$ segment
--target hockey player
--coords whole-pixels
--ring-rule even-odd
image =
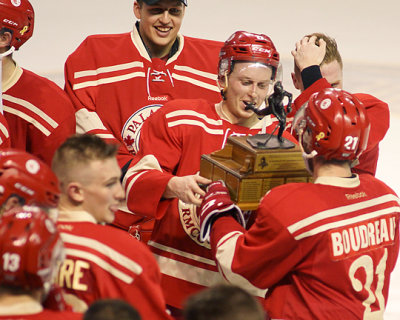
[[[217,103],[220,98],[216,72],[218,61],[218,56],[222,43],[213,41],[183,36],[179,33],[187,4],[187,0],[136,0],[134,4],[133,12],[138,20],[131,32],[114,35],[90,35],[68,58],[65,65],[65,89],[75,105],[78,133],[93,133],[112,142],[122,143],[123,147],[119,150],[118,161],[124,173],[139,145],[139,134],[144,120],[170,100],[180,98],[196,98],[201,97]],[[146,218],[132,215],[126,207],[122,211],[117,213],[115,224],[125,229],[131,227],[141,234],[143,230],[152,231],[152,222],[145,224]]]
[[[4,214],[0,219],[0,319],[36,320],[50,319],[55,320],[82,319],[82,314],[66,311],[52,311],[44,308],[42,303],[46,298],[52,285],[58,265],[64,259],[64,250],[62,241],[55,225],[45,212],[36,207],[25,206],[13,209]]]
[[[58,202],[60,192],[57,177],[45,163],[35,156],[24,151],[13,149],[0,150],[0,214],[17,206],[30,205],[39,206],[56,220]]]
[[[200,210],[201,238],[206,240],[211,229],[211,246],[220,271],[228,281],[249,289],[268,289],[263,305],[272,319],[336,319],[375,319],[382,319],[388,295],[390,275],[395,265],[399,248],[399,222],[400,202],[394,191],[371,175],[352,173],[350,165],[363,151],[367,145],[369,125],[365,108],[355,96],[338,89],[328,88],[313,94],[295,125],[298,129],[305,161],[313,175],[314,183],[291,183],[274,188],[264,196],[258,208],[255,222],[247,232],[237,220],[242,214],[230,199],[227,188],[219,181],[209,185]]]
[[[20,67],[13,59],[13,51],[18,49],[33,35],[34,21],[34,11],[28,0],[0,0],[0,53],[2,57],[2,97],[4,108],[4,114],[9,126],[12,147],[27,151],[35,155],[48,164],[52,163],[51,159],[57,147],[71,134],[75,132],[75,122],[73,105],[65,92],[54,83],[27,70]]]
[[[10,139],[8,125],[6,120],[3,114],[1,112],[0,115],[0,148],[9,148],[10,146]]]
[[[182,99],[171,101],[148,119],[142,128],[140,148],[126,175],[127,201],[129,209],[140,215],[155,217],[155,227],[148,245],[156,255],[163,276],[162,283],[168,304],[180,309],[184,300],[188,295],[224,280],[218,273],[208,245],[200,242],[198,237],[199,231],[196,215],[196,206],[202,202],[197,196],[205,194],[198,184],[206,184],[212,182],[196,174],[200,169],[200,156],[222,149],[229,136],[256,134],[262,130],[262,122],[253,111],[245,109],[248,103],[252,103],[258,108],[265,101],[272,89],[279,63],[279,55],[269,37],[265,35],[238,31],[227,40],[221,50],[219,68],[219,82],[223,97],[219,104],[201,99]],[[267,132],[271,133],[275,126],[267,126]],[[284,137],[294,139],[285,131]]]
[[[342,59],[337,47],[336,41],[332,38],[320,33],[315,33],[306,36],[296,43],[296,49],[291,52],[294,57],[294,71],[292,74],[292,79],[295,87],[303,93],[295,100],[292,115],[307,101],[312,93],[317,92],[327,87],[343,88],[343,64]],[[354,165],[353,171],[357,173],[369,173],[375,176],[379,152],[379,144],[386,134],[390,124],[390,117],[388,105],[384,102],[369,94],[358,93],[354,95],[362,102],[366,109],[371,123],[371,128],[367,148]]]
[[[57,208],[60,194],[57,177],[45,163],[35,156],[24,151],[13,149],[0,150],[0,216],[6,212],[22,207],[26,205],[39,207],[55,222],[59,213]],[[63,292],[58,286],[53,284],[52,288],[48,292],[47,299],[43,302],[43,306],[48,309],[59,310],[72,309],[64,299]]]
[[[82,312],[96,299],[117,298],[127,301],[138,310],[143,319],[170,319],[166,312],[166,307],[160,284],[161,275],[157,263],[146,245],[138,241],[126,232],[113,227],[102,225],[113,221],[115,212],[125,195],[120,182],[121,171],[116,160],[117,145],[108,144],[97,136],[88,134],[71,137],[57,150],[53,160],[53,168],[59,179],[61,187],[60,210],[58,226],[66,248],[67,257],[60,269],[58,277],[59,284],[65,288],[66,292],[75,296],[79,299]]]

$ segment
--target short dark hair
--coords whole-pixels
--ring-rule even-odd
[[[185,320],[238,320],[242,319],[251,320],[263,320],[266,318],[266,314],[261,305],[256,299],[256,298],[243,289],[236,286],[225,284],[220,284],[206,289],[188,298],[185,304],[183,313]]]
[[[67,176],[69,171],[77,165],[90,163],[91,161],[100,160],[105,160],[116,156],[118,149],[118,145],[105,142],[103,139],[95,135],[89,134],[77,134],[68,138],[56,151],[52,161],[52,169],[61,182]]]
[[[102,299],[96,301],[92,303],[86,311],[83,316],[83,320],[141,320],[141,317],[137,310],[131,305],[124,301],[119,299]]]

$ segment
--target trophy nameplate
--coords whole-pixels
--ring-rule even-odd
[[[260,200],[268,190],[276,186],[291,182],[308,182],[311,178],[305,167],[301,151],[298,145],[294,145],[289,148],[280,148],[264,149],[254,148],[248,141],[249,136],[242,136],[238,137],[229,137],[226,145],[222,150],[216,151],[208,155],[202,155],[200,167],[200,175],[211,180],[223,180],[230,191],[231,199],[243,210],[255,210],[258,206]]]

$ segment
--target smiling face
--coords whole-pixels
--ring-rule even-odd
[[[153,57],[162,58],[168,54],[176,38],[181,26],[184,17],[185,7],[181,1],[173,0],[162,0],[154,5],[148,5],[144,2],[139,5],[139,3],[135,1],[134,6],[134,13],[136,18],[140,20],[139,29],[140,34],[143,40]]]
[[[114,214],[124,198],[124,193],[120,181],[121,171],[115,158],[107,158],[109,159],[91,161],[89,165],[85,166],[83,171],[81,172],[80,185],[83,198],[82,208],[89,213],[100,223],[111,223],[114,219]]]
[[[265,65],[259,63],[247,62],[236,62],[233,70],[230,75],[227,76],[227,83],[223,83],[224,77],[220,83],[220,85],[225,91],[225,99],[222,104],[223,111],[229,119],[231,123],[240,124],[244,122],[255,115],[253,111],[249,110],[245,110],[246,104],[244,103],[253,103],[258,108],[264,102],[271,90],[272,86],[271,78],[272,74],[272,69]]]

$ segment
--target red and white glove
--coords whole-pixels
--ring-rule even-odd
[[[202,242],[209,241],[210,232],[213,222],[219,217],[223,216],[230,215],[234,218],[245,228],[245,220],[242,212],[240,208],[235,204],[233,202],[230,197],[229,192],[223,181],[219,180],[212,183],[208,185],[204,198],[200,207],[199,213],[200,227],[200,239]]]

